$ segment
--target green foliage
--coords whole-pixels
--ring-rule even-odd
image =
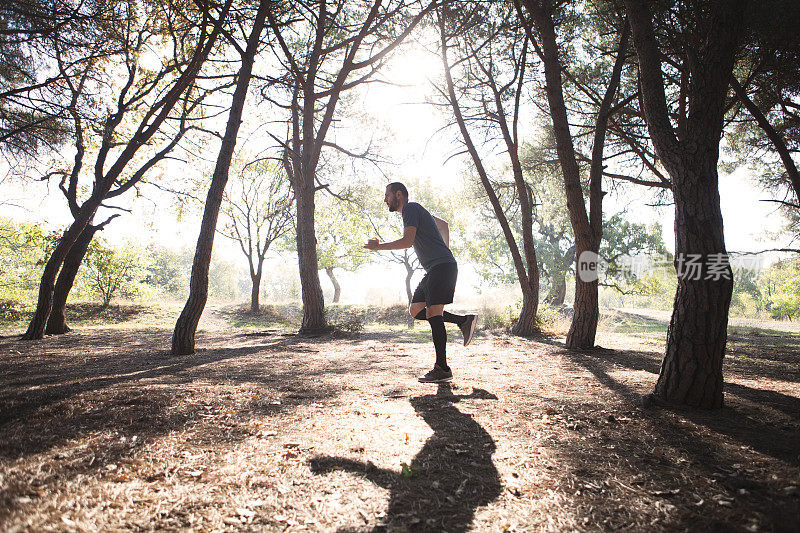
[[[364,216],[364,211],[360,206],[367,200],[364,194],[356,194],[352,202],[344,201],[328,196],[322,196],[317,204],[315,224],[317,240],[318,264],[320,269],[339,268],[349,271],[354,271],[360,266],[367,263],[369,259],[368,251],[362,247],[373,231],[369,219]]]
[[[187,248],[179,252],[161,246],[151,245],[146,249],[146,263],[143,274],[142,283],[150,287],[159,295],[170,296],[176,298],[184,298],[188,293],[189,276],[191,269],[193,251]]]
[[[501,330],[507,332],[511,330],[516,324],[520,316],[522,304],[520,300],[515,303],[501,308],[483,306],[479,313],[480,318],[479,329],[484,330]],[[536,323],[540,330],[549,330],[554,327],[558,317],[558,311],[548,305],[540,304],[536,318]]]
[[[33,296],[37,289],[42,266],[48,247],[48,236],[46,231],[41,225],[35,224],[13,222],[9,219],[0,217],[0,297],[14,299],[26,299]]]
[[[766,269],[759,278],[757,282],[766,301],[766,308],[774,318],[780,318],[795,319],[800,318],[800,259],[794,258],[777,262]]]
[[[636,291],[641,287],[636,282],[641,272],[637,266],[654,261],[660,261],[671,264],[672,259],[663,242],[662,229],[659,223],[645,224],[633,222],[625,219],[619,212],[603,222],[603,238],[600,249],[599,254],[603,261],[603,266],[600,283],[607,286],[612,286],[624,292]],[[655,285],[648,287],[646,282],[642,288],[646,289],[646,294],[654,294]]]
[[[117,248],[108,245],[104,239],[95,237],[90,244],[84,261],[90,285],[94,293],[101,298],[104,306],[108,306],[115,296],[122,296],[128,298],[133,298],[139,295],[139,283],[144,273],[142,251],[131,245]]]

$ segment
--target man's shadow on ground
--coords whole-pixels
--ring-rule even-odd
[[[500,479],[491,457],[496,448],[493,438],[468,414],[461,413],[454,404],[459,401],[469,399],[498,399],[495,395],[481,389],[474,389],[470,395],[454,395],[449,384],[440,384],[437,393],[411,398],[409,402],[435,432],[403,472],[378,468],[369,461],[363,462],[338,457],[320,456],[309,461],[312,471],[318,474],[338,469],[360,475],[379,486],[391,490],[386,519],[376,530],[383,530],[388,526],[404,526],[410,529],[455,532],[466,531],[471,523],[476,509],[493,501],[502,493]]]

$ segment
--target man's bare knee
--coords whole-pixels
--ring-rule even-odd
[[[412,317],[416,318],[416,317],[421,311],[425,309],[425,303],[421,302],[416,302],[409,305],[409,312]]]
[[[434,305],[426,307],[426,317],[429,318],[433,316],[438,316],[443,314],[444,306],[443,304],[438,304]]]

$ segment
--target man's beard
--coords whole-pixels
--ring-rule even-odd
[[[394,212],[397,211],[397,207],[396,203],[392,202],[391,202],[387,204],[390,212]]]

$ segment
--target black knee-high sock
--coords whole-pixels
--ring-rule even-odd
[[[455,324],[459,325],[463,324],[466,320],[466,315],[458,315],[451,313],[445,310],[442,315],[444,322],[456,323]]]
[[[426,314],[426,308],[424,308],[413,317],[417,320],[425,320],[427,319]]]
[[[436,353],[436,364],[446,370],[450,369],[449,368],[446,361],[446,332],[442,315],[428,317],[432,332],[432,337]]]

